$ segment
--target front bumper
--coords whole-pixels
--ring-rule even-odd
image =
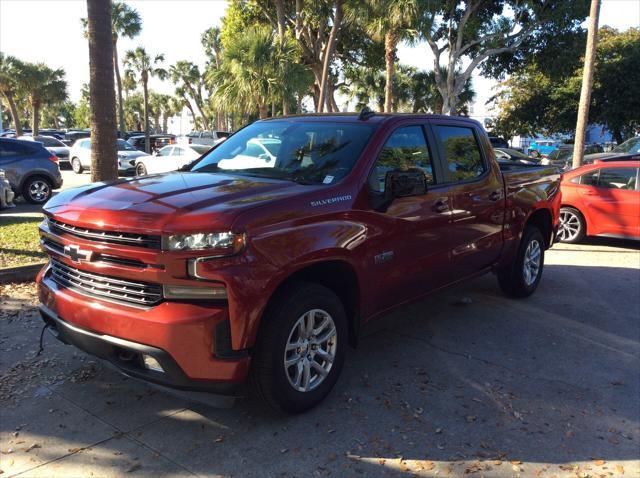
[[[51,279],[45,266],[37,278],[42,317],[59,339],[97,357],[108,361],[127,375],[169,387],[184,390],[207,391],[218,393],[233,393],[246,378],[250,360],[247,353],[219,354],[227,324],[228,316],[226,307],[201,305],[167,301],[151,308],[139,308],[102,301],[60,286]],[[144,366],[143,355],[151,356],[159,363],[163,371],[152,370]]]

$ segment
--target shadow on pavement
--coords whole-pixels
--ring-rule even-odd
[[[56,421],[54,416],[41,426],[33,425],[33,437],[26,442],[60,439],[99,444],[73,453],[57,463],[70,462],[96,470],[117,469],[127,460],[153,452],[162,455],[139,470],[148,473],[161,464],[200,474],[259,476],[375,476],[408,472],[457,476],[478,471],[488,476],[511,476],[517,473],[551,475],[565,471],[573,477],[577,469],[599,471],[593,460],[624,460],[630,475],[637,464],[639,440],[640,352],[640,275],[636,268],[548,265],[538,291],[530,299],[507,300],[490,275],[404,308],[385,318],[381,331],[362,339],[358,349],[350,351],[340,381],[328,399],[317,408],[301,416],[278,416],[253,397],[241,398],[232,409],[219,409],[166,395],[94,363],[86,379],[74,380],[88,365],[75,359],[56,368],[65,376],[47,388],[48,396],[21,401],[17,408],[3,406],[0,429],[4,442],[17,423],[35,413],[45,415],[48,407],[67,411]],[[29,456],[44,462],[58,458],[59,447],[32,449]],[[76,353],[69,347],[55,346],[61,357]],[[65,422],[74,432],[58,427]],[[30,341],[39,330],[29,330]]]

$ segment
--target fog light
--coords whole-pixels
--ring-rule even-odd
[[[145,354],[143,354],[143,361],[144,365],[147,369],[160,372],[164,372],[164,370],[157,360],[153,357],[149,355]]]
[[[207,286],[191,286],[169,285],[164,285],[163,288],[164,297],[170,299],[198,299],[221,300],[227,299],[227,295],[226,288],[221,285],[215,285],[214,284]]]

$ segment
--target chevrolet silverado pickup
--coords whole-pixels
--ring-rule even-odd
[[[127,375],[177,389],[235,393],[246,380],[267,403],[286,412],[304,412],[324,399],[336,382],[343,366],[347,347],[354,345],[370,323],[397,307],[452,284],[492,270],[509,296],[524,297],[534,292],[542,276],[545,250],[551,247],[559,219],[560,176],[555,168],[521,165],[498,166],[488,138],[480,124],[467,118],[425,115],[375,114],[365,111],[360,114],[305,115],[262,120],[245,127],[180,171],[92,184],[59,193],[45,205],[45,219],[40,227],[41,243],[50,260],[37,277],[43,322],[58,339],[112,363]]]

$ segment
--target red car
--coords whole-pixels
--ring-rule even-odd
[[[640,194],[638,177],[640,165],[640,161],[618,161],[614,162],[598,162],[575,169],[565,174],[562,183],[562,204],[560,216],[561,222],[557,237],[561,242],[574,243],[580,242],[586,236],[603,236],[636,239],[640,239]]]
[[[42,318],[59,339],[108,361],[129,375],[175,388],[231,392],[248,377],[263,401],[288,412],[301,412],[320,402],[337,382],[349,344],[354,344],[371,321],[397,307],[461,280],[494,271],[504,292],[522,298],[534,292],[542,276],[545,250],[552,245],[560,214],[560,176],[555,169],[515,164],[500,167],[480,123],[460,117],[417,115],[374,115],[366,111],[359,115],[308,115],[259,121],[238,131],[182,171],[83,186],[58,193],[45,207],[46,220],[40,226],[42,245],[51,260],[38,276]]]

